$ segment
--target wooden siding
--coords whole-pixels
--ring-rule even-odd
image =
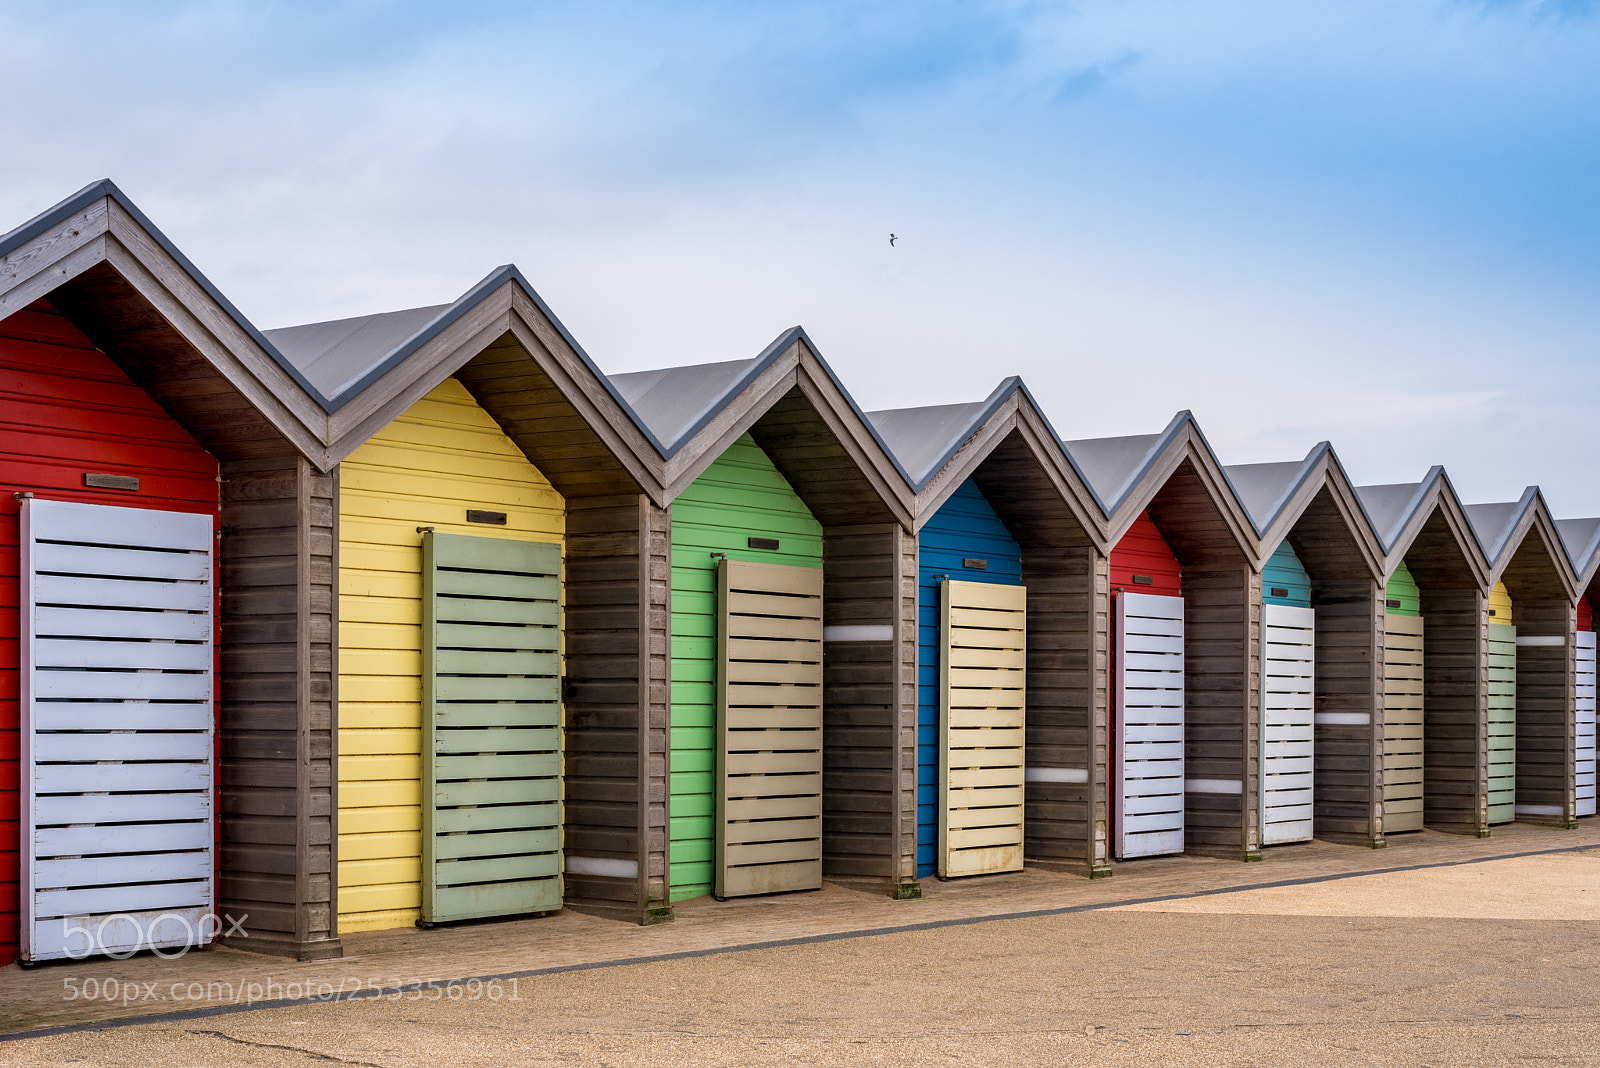
[[[964,581],[1016,585],[1021,581],[1021,550],[974,482],[969,480],[953,493],[937,513],[922,526],[918,538],[918,625],[917,870],[919,878],[934,874],[938,826],[939,702],[939,580],[944,576]],[[981,569],[966,563],[980,561],[986,566]]]
[[[1576,744],[1574,712],[1577,703],[1575,610],[1569,600],[1522,598],[1516,604],[1515,725],[1515,818],[1569,826],[1576,817]]]
[[[1259,724],[1261,607],[1259,574],[1242,561],[1237,566],[1185,567],[1183,572],[1186,646],[1186,773],[1187,779],[1185,849],[1239,858],[1258,856]]]
[[[671,695],[670,896],[673,901],[709,894],[713,887],[716,720],[716,563],[715,552],[736,560],[823,567],[823,529],[763,451],[745,434],[705,471],[674,501],[671,526],[672,566]],[[779,549],[751,549],[750,538],[776,538]]]
[[[568,499],[565,575],[566,672],[566,900],[569,907],[644,923],[668,920],[668,670],[670,611],[670,515],[641,495]]]
[[[1488,637],[1486,629],[1487,595],[1475,589],[1433,589],[1414,560],[1411,567],[1422,588],[1422,610],[1426,625],[1424,637],[1424,816],[1426,825],[1455,833],[1478,834],[1487,832],[1487,781]]]
[[[824,654],[824,875],[829,879],[905,896],[919,895],[915,882],[916,829],[915,825],[917,610],[917,549],[915,539],[894,523],[824,527],[824,618],[828,636]],[[872,628],[867,636],[857,633],[841,639],[841,628]]]
[[[1354,838],[1370,845],[1381,844],[1381,823],[1384,707],[1381,699],[1385,667],[1383,587],[1370,577],[1318,578],[1313,585],[1316,619],[1314,834],[1320,837]]]
[[[1024,819],[1025,857],[1029,863],[1066,867],[1087,874],[1109,873],[1109,818],[1107,785],[1110,756],[1109,692],[1110,644],[1108,558],[1088,547],[1043,548],[1030,545],[1022,560],[1022,581],[1028,590],[1027,745],[1028,765]]]
[[[6,405],[0,424],[0,447],[4,476],[0,488],[0,713],[0,963],[15,957],[18,932],[19,825],[18,710],[19,544],[15,491],[33,492],[43,498],[219,515],[218,463],[198,442],[69,321],[42,301],[0,321],[0,394]],[[137,492],[85,487],[84,473],[131,475],[141,479]]]
[[[222,467],[222,541],[221,804],[222,822],[220,902],[224,914],[248,917],[249,947],[310,959],[340,955],[337,927],[334,742],[337,729],[334,683],[338,670],[336,577],[338,573],[337,476],[317,472],[304,459],[228,461]]]
[[[1262,579],[1264,603],[1294,607],[1311,608],[1311,579],[1287,538],[1279,544],[1264,566]]]
[[[1593,632],[1593,611],[1587,596],[1579,597],[1576,608],[1576,630]]]
[[[341,466],[339,814],[340,928],[347,932],[409,925],[421,916],[422,593],[420,524],[442,532],[530,541],[561,542],[564,530],[564,501],[457,380],[447,380],[357,450]],[[504,526],[466,522],[468,509],[506,513]]]

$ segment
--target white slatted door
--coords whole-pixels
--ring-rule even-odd
[[[943,877],[1022,870],[1023,864],[1023,825],[1026,628],[1026,588],[946,579],[941,582],[940,673],[941,728],[938,874]]]
[[[28,499],[21,512],[21,725],[23,781],[22,955],[32,961],[183,946],[214,937],[213,902],[213,530],[210,516]]]
[[[1424,723],[1424,620],[1420,616],[1386,614],[1383,768],[1384,829],[1387,834],[1423,830],[1424,794],[1423,727]]]
[[[1116,767],[1113,778],[1116,825],[1114,852],[1118,859],[1177,853],[1184,849],[1184,603],[1181,598],[1125,593],[1116,597]]]
[[[1596,814],[1596,689],[1597,649],[1596,635],[1593,631],[1576,632],[1576,816],[1591,816]]]
[[[718,692],[718,751],[714,895],[719,898],[816,888],[822,885],[823,574],[822,569],[724,560],[719,563]]]
[[[1261,802],[1262,843],[1268,845],[1307,841],[1312,838],[1313,808],[1315,645],[1315,614],[1314,609],[1266,603],[1263,607],[1263,673]]]

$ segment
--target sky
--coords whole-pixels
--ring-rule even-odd
[[[1600,1],[1251,0],[1040,3],[204,3],[7,2],[0,10],[11,91],[0,119],[0,230],[10,229],[97,179],[111,177],[257,326],[268,328],[452,301],[500,264],[516,263],[604,371],[750,358],[790,325],[802,324],[864,410],[981,400],[1005,375],[1021,375],[1065,439],[1154,432],[1190,408],[1225,464],[1292,460],[1328,438],[1357,484],[1415,481],[1441,463],[1467,502],[1509,500],[1538,483],[1558,517],[1600,514]]]

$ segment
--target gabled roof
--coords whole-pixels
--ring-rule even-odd
[[[1420,482],[1356,487],[1355,492],[1368,516],[1385,554],[1384,575],[1392,575],[1426,531],[1431,530],[1430,539],[1443,536],[1439,531],[1446,531],[1471,575],[1471,585],[1488,590],[1490,567],[1481,544],[1444,468],[1436,464]]]
[[[296,372],[315,387],[328,414],[327,441],[329,458],[337,463],[445,379],[455,375],[561,492],[591,494],[638,489],[661,502],[660,474],[662,447],[642,418],[600,370],[514,265],[496,269],[452,303],[270,330],[265,335]]]
[[[911,479],[800,326],[784,331],[752,359],[623,373],[610,380],[609,388],[629,401],[659,451],[664,502],[675,499],[740,436],[749,431],[823,523],[892,520],[910,529],[913,521]]]
[[[1325,535],[1317,540],[1327,544],[1344,537],[1348,546],[1355,549],[1367,571],[1379,579],[1384,575],[1385,553],[1369,515],[1330,443],[1325,441],[1316,444],[1303,460],[1297,461],[1228,466],[1223,469],[1248,514],[1260,539],[1261,561],[1263,565],[1289,533],[1307,523]]]
[[[113,182],[105,180],[90,185],[0,238],[0,318],[46,297],[218,457],[263,455],[279,441],[325,470],[328,466],[323,439],[326,416],[317,391]]]
[[[1580,592],[1579,577],[1538,486],[1528,486],[1517,501],[1466,506],[1466,512],[1479,538],[1490,566],[1490,584],[1504,580],[1510,587],[1533,584],[1534,566],[1521,556],[1530,538],[1538,543],[1557,583],[1553,585],[1544,580],[1546,595],[1554,596],[1557,584],[1569,600],[1576,600]],[[1513,597],[1525,595],[1512,588]]]
[[[1259,553],[1259,538],[1249,515],[1193,416],[1188,410],[1178,412],[1160,434],[1066,441],[1062,444],[1076,470],[1081,471],[1107,522],[1108,544],[1115,545],[1138,518],[1166,489],[1170,480],[1187,466],[1193,481],[1192,489],[1210,501],[1224,526],[1247,559],[1255,561]]]
[[[916,529],[929,520],[969,476],[990,484],[984,492],[1014,534],[1030,536],[1037,544],[1091,544],[1105,552],[1105,519],[1087,483],[1064,450],[1055,431],[1020,377],[1005,378],[984,401],[871,412],[866,415],[909,476],[915,495]]]

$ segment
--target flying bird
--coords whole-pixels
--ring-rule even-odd
[[[889,242],[891,246],[895,246],[896,236],[893,232],[889,236]]]

